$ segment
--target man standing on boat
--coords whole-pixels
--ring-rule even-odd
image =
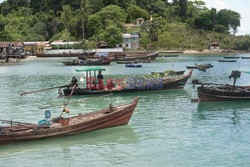
[[[77,84],[78,81],[76,77],[74,77],[76,76],[72,77],[71,84],[71,86],[77,85],[75,86],[78,87],[78,82]]]
[[[102,71],[99,71],[97,76],[99,89],[104,89],[103,78],[104,80],[103,74],[102,76]]]

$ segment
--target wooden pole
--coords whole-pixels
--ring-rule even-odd
[[[41,92],[45,91],[59,88],[67,87],[70,85],[62,85],[64,86],[59,86],[48,88],[43,89],[39,90],[32,91],[28,92],[23,91],[19,91],[19,93],[21,96],[29,94]]]

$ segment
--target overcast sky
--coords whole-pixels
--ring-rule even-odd
[[[250,17],[250,9],[248,9],[250,6],[250,0],[204,0],[206,3],[208,8],[209,8],[213,7],[219,9],[217,10],[224,9],[230,9],[235,11],[241,14],[242,19],[241,20],[241,26],[238,30],[238,35],[241,35],[250,34],[250,21],[248,21],[248,17]],[[3,1],[5,0],[0,0],[0,4]]]

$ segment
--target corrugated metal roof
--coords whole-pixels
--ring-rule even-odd
[[[10,42],[0,42],[0,48],[8,48],[10,44]]]
[[[16,47],[20,47],[24,46],[23,42],[11,42],[12,46]]]

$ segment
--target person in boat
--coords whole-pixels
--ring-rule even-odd
[[[78,82],[77,84],[78,81],[76,77],[74,76],[73,75],[71,82],[71,86],[77,85],[75,86],[78,87]]]
[[[99,89],[104,89],[103,78],[104,80],[103,74],[102,76],[102,71],[99,71],[97,77],[98,81],[98,85]]]

